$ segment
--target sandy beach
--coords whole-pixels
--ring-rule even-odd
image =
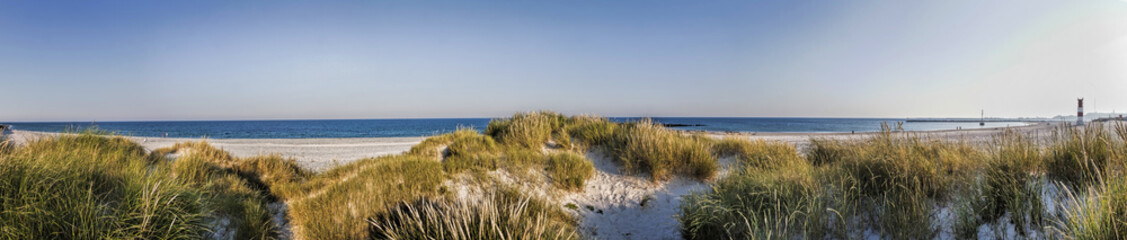
[[[304,167],[318,171],[328,169],[335,165],[366,158],[400,153],[407,150],[424,139],[423,137],[356,138],[321,138],[299,139],[218,139],[184,138],[134,137],[129,137],[149,150],[167,147],[179,142],[205,141],[238,157],[246,157],[269,154],[276,154],[286,157],[293,158]],[[60,133],[10,130],[10,139],[17,144],[41,137],[55,135]]]

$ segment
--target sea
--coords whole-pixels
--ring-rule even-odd
[[[485,118],[453,118],[449,119],[374,119],[352,120],[258,120],[236,121],[150,121],[128,122],[24,122],[2,123],[18,130],[57,132],[73,132],[94,128],[104,131],[127,136],[148,137],[208,138],[219,139],[283,138],[349,138],[430,136],[454,131],[460,128],[471,128],[480,131],[486,127],[491,119]],[[916,131],[987,128],[1028,125],[1022,122],[987,122],[984,127],[975,122],[908,122],[904,119],[880,118],[716,118],[686,117],[653,117],[653,121],[680,130],[755,133],[809,133],[864,132],[880,131],[884,122],[894,127],[901,122],[903,130]],[[642,118],[624,117],[608,118],[616,122],[638,121]]]

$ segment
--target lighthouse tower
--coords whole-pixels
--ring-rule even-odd
[[[1077,126],[1081,126],[1084,125],[1083,116],[1083,98],[1078,98],[1077,122],[1076,123]]]

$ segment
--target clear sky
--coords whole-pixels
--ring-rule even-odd
[[[571,114],[586,113],[613,116],[874,117],[974,117],[984,108],[988,116],[1011,117],[1075,114],[1075,97],[1087,97],[1087,111],[1127,111],[1127,2],[1116,0],[986,1],[357,1],[337,2],[305,1],[0,1],[0,121],[35,121],[473,117],[499,117],[518,111],[549,109]]]

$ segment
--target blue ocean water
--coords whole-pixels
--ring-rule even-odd
[[[233,138],[339,138],[428,136],[450,132],[462,127],[484,130],[490,120],[485,118],[463,119],[381,119],[359,120],[279,120],[257,121],[160,121],[138,122],[32,122],[6,123],[19,130],[58,132],[81,130],[93,127],[122,135],[153,137],[161,136],[191,138],[205,137],[218,139]],[[659,117],[651,119],[659,123],[689,125],[693,126],[672,127],[675,129],[732,132],[864,132],[879,131],[881,124],[886,122],[893,126],[904,119],[813,118],[701,118],[679,117]],[[910,131],[981,128],[978,123],[936,122],[905,122],[903,128]],[[1021,126],[1026,124],[1018,122],[987,122],[985,127]],[[641,118],[609,118],[617,122],[637,121]]]

